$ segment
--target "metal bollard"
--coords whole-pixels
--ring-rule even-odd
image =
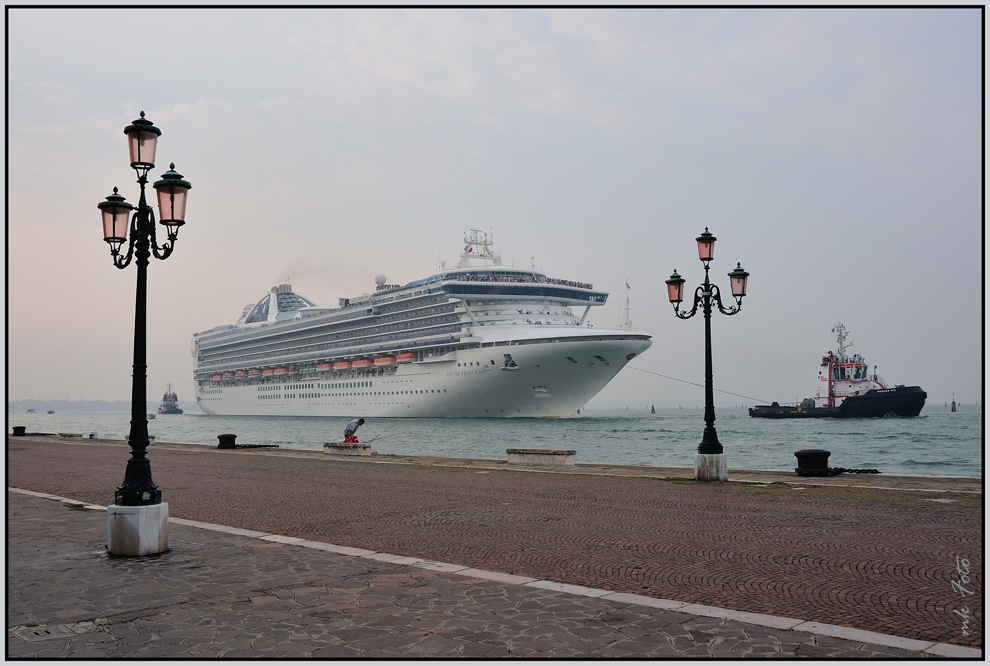
[[[798,462],[798,466],[795,471],[801,476],[829,476],[828,463],[830,452],[822,449],[806,449],[795,452]]]
[[[218,448],[221,449],[235,449],[236,447],[235,441],[237,436],[236,434],[221,434],[217,436],[219,441]]]

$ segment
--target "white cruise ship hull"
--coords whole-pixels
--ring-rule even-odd
[[[205,413],[219,415],[388,417],[566,417],[585,405],[633,358],[651,346],[651,336],[633,331],[627,319],[621,330],[602,330],[585,323],[591,308],[605,305],[608,295],[591,284],[549,277],[530,268],[502,266],[500,255],[492,251],[490,235],[472,228],[457,266],[403,285],[388,284],[384,275],[375,276],[376,291],[340,300],[340,307],[322,307],[293,292],[290,284],[276,285],[255,304],[248,304],[235,324],[219,326],[193,335],[192,348],[197,401]]]
[[[197,399],[202,410],[211,415],[379,417],[558,417],[571,415],[596,395],[632,358],[652,346],[650,338],[617,331],[584,330],[584,339],[568,339],[568,331],[561,337],[540,342],[462,349],[437,359],[399,365],[392,374],[377,376],[332,377],[324,372],[261,384],[231,385],[214,388],[197,387]],[[503,370],[505,353],[511,354],[516,367]],[[541,334],[553,333],[543,328]]]

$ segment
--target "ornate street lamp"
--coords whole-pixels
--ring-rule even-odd
[[[147,173],[154,168],[157,141],[162,132],[145,118],[143,110],[140,117],[123,130],[128,138],[131,166],[137,172],[141,198],[136,208],[127,202],[116,190],[98,205],[102,216],[104,239],[109,245],[113,264],[123,270],[136,258],[137,269],[132,386],[132,411],[128,440],[131,450],[123,483],[114,493],[114,506],[108,508],[108,549],[114,555],[142,555],[167,551],[167,504],[161,503],[161,490],[154,484],[146,455],[149,444],[146,391],[147,372],[146,357],[147,269],[151,254],[161,260],[168,258],[173,251],[179,229],[184,223],[187,194],[192,186],[174,171],[174,164],[153,187],[157,190],[161,224],[167,228],[167,242],[158,246],[154,214],[146,199]],[[127,242],[126,254],[120,251]],[[158,525],[157,530],[148,526]]]
[[[679,308],[683,300],[685,280],[675,271],[666,282],[669,299],[678,318],[687,319],[694,317],[701,303],[705,321],[706,346],[705,351],[705,430],[695,458],[696,477],[700,480],[727,480],[727,467],[722,446],[717,437],[713,396],[711,333],[711,315],[713,302],[724,315],[733,315],[741,311],[742,300],[746,293],[748,274],[737,262],[737,267],[729,274],[731,289],[736,305],[725,309],[721,300],[719,287],[709,281],[709,265],[712,260],[716,237],[706,229],[697,239],[699,256],[705,267],[705,281],[696,289],[692,309],[688,312],[681,312]]]

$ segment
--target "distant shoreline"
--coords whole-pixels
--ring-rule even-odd
[[[30,409],[38,411],[46,411],[50,410],[72,412],[129,412],[131,408],[130,400],[124,401],[82,400],[77,401],[28,399],[7,402],[7,413],[23,413]],[[179,401],[179,407],[186,411],[200,412],[197,402]],[[160,401],[147,401],[147,412],[156,412],[160,404]]]

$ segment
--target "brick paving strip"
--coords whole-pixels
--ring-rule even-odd
[[[415,566],[439,556],[459,567],[496,569],[527,577],[526,589],[538,586],[590,595],[598,602],[625,603],[632,609],[692,613],[697,621],[738,622],[740,618],[800,627],[825,642],[830,631],[858,629],[912,640],[945,657],[958,643],[982,648],[982,531],[980,495],[944,493],[947,505],[915,492],[816,487],[808,483],[801,493],[787,487],[692,483],[571,474],[477,473],[485,470],[415,465],[372,465],[304,451],[279,455],[218,451],[204,447],[156,445],[152,457],[156,480],[165,491],[172,515],[297,539],[379,552],[398,552],[413,559],[391,559],[391,565]],[[93,502],[105,501],[121,475],[127,450],[118,442],[69,443],[20,439],[8,441],[8,484]],[[963,598],[953,590],[957,555],[968,559],[975,596]],[[953,610],[969,607],[968,637],[961,634],[962,623]],[[868,641],[868,634],[846,633],[844,638]],[[726,608],[758,615],[727,615]]]
[[[482,657],[743,657],[892,658],[925,655],[965,658],[980,657],[981,650],[948,644],[935,644],[791,619],[740,613],[532,579],[180,519],[170,520],[171,551],[158,557],[111,559],[101,549],[102,507],[42,493],[11,489],[8,494],[8,658],[87,658]]]

